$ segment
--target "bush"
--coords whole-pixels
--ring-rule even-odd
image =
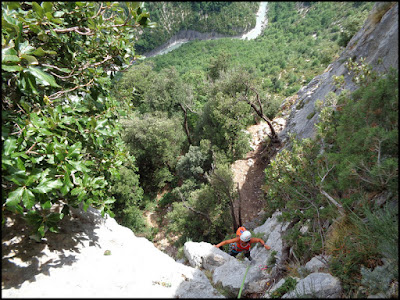
[[[173,181],[177,158],[181,152],[186,139],[182,128],[181,121],[177,118],[168,118],[166,113],[158,112],[153,113],[147,113],[142,115],[134,114],[131,120],[124,122],[125,130],[124,140],[128,144],[132,154],[136,157],[136,161],[139,171],[141,185],[147,194],[154,195],[167,183]]]
[[[81,203],[85,210],[91,205],[100,210],[103,216],[106,212],[113,216],[111,205],[115,200],[110,193],[110,184],[124,162],[131,159],[120,137],[121,128],[118,123],[119,111],[126,108],[109,95],[111,78],[118,69],[125,70],[134,54],[128,44],[133,45],[128,36],[133,34],[136,26],[151,26],[148,12],[138,3],[128,3],[125,10],[116,2],[101,5],[95,2],[8,2],[2,4],[2,195],[2,206],[16,214],[23,214],[32,226],[34,239],[40,241],[47,231],[57,231],[57,224],[69,211],[69,207],[77,207]],[[119,17],[104,19],[111,11]],[[62,208],[61,214],[53,210],[59,204]],[[118,27],[126,21],[128,26]]]

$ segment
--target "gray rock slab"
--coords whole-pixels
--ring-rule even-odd
[[[319,255],[317,256],[312,258],[310,261],[306,263],[305,268],[307,271],[311,272],[311,273],[320,271],[321,270],[326,270],[328,267],[329,256]]]
[[[184,253],[189,262],[192,267],[198,268],[202,268],[213,271],[215,268],[222,265],[226,262],[236,258],[234,258],[225,252],[209,243],[203,242],[186,242],[184,245]]]
[[[342,288],[339,279],[335,277],[328,273],[312,273],[305,278],[300,280],[297,284],[295,290],[286,294],[281,297],[284,298],[292,298],[305,297],[328,298],[339,298],[342,292]]]

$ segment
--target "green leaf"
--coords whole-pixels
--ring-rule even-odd
[[[47,53],[40,47],[36,49],[32,54],[36,56],[39,56],[40,57],[45,55]]]
[[[51,55],[55,55],[58,53],[56,51],[52,50],[45,50],[46,53]]]
[[[69,157],[69,158],[74,156],[80,154],[81,148],[82,148],[82,144],[83,143],[79,142],[77,143],[76,143],[70,147],[68,153],[67,157]]]
[[[39,132],[47,136],[55,135],[54,134],[54,132],[52,132],[46,128],[39,128]]]
[[[3,55],[2,59],[2,63],[11,62],[18,62],[22,59],[21,58],[15,55]]]
[[[19,66],[20,65],[11,66],[3,65],[2,63],[2,69],[7,72],[18,72],[23,70],[23,67]]]
[[[89,172],[90,170],[86,167],[82,161],[75,161],[67,160],[68,163],[76,170],[84,172]]]
[[[12,154],[11,152],[11,157],[13,158],[17,157],[21,157],[25,159],[29,159],[29,157],[26,153],[25,155],[25,152],[13,152]]]
[[[46,210],[49,210],[52,206],[51,200],[50,202],[49,200],[47,201],[46,202],[41,204],[41,207]]]
[[[46,13],[51,12],[52,12],[53,4],[52,2],[43,1],[41,4],[41,6],[44,10]]]
[[[75,188],[71,191],[71,195],[74,196],[82,193],[83,192],[83,188],[82,187],[78,187],[76,188]]]
[[[84,202],[83,205],[83,209],[86,213],[87,212],[87,208],[88,210],[90,203],[89,205],[89,200],[88,202]]]
[[[24,42],[19,44],[18,51],[19,49],[20,54],[32,54],[34,52],[35,48],[30,45],[28,41],[26,41]]]
[[[17,149],[17,140],[12,138],[9,138],[4,141],[4,153],[2,153],[6,156],[8,156]]]
[[[105,199],[104,204],[110,204],[115,202],[117,200],[113,198],[110,198],[106,200]]]
[[[37,65],[38,63],[37,59],[33,56],[25,54],[23,54],[22,53],[21,58],[27,60],[29,65]]]
[[[15,190],[11,192],[8,194],[8,198],[6,200],[6,206],[13,207],[17,205],[21,201],[22,195],[24,191],[25,188],[24,187],[20,187]]]
[[[6,2],[6,4],[9,10],[18,10],[16,9],[20,8],[20,4],[17,2]]]
[[[18,157],[17,160],[17,165],[18,169],[25,171],[26,171],[25,166],[23,161]]]
[[[22,80],[26,80],[25,81],[27,84],[26,88],[30,89],[33,93],[33,94],[37,95],[40,93],[37,90],[36,82],[35,78],[32,74],[23,72]],[[31,110],[29,109],[30,110],[25,110],[28,112]]]
[[[39,15],[39,17],[43,18],[44,14],[43,9],[37,2],[32,2],[32,7],[35,12]]]
[[[29,176],[26,181],[25,184],[26,186],[30,186],[30,185],[38,180],[39,180],[40,176],[40,173],[36,174],[34,174]]]
[[[22,196],[22,200],[24,204],[24,205],[27,209],[31,209],[35,203],[35,196],[30,190],[25,187]]]
[[[39,236],[42,238],[44,237],[46,231],[47,231],[45,227],[45,224],[42,224],[38,229]]]
[[[53,213],[48,214],[46,217],[48,223],[51,224],[59,222],[63,217],[65,215],[62,213],[55,213],[51,212]]]
[[[54,17],[59,18],[61,17],[66,13],[62,11],[58,11],[54,13]]]
[[[38,193],[47,193],[52,190],[55,189],[61,188],[63,185],[63,184],[59,179],[55,180],[51,180],[48,178],[46,178],[40,182],[38,186],[34,189],[33,190]]]
[[[14,49],[14,45],[15,47],[13,40],[12,40],[5,46],[3,46],[2,51],[2,56],[9,55],[18,56],[18,52]]]
[[[29,66],[27,70],[29,72],[39,80],[39,82],[46,86],[50,85],[54,87],[60,87],[56,82],[53,76],[47,73],[36,67]]]

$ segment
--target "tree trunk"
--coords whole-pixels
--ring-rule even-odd
[[[212,225],[212,221],[208,215],[191,207],[192,206],[187,205],[185,199],[181,193],[180,192],[180,196],[184,207],[188,209],[193,212],[202,216],[209,222],[210,226]],[[223,235],[217,227],[216,229],[217,233],[221,236],[223,236]]]
[[[256,90],[245,83],[246,89],[246,93],[244,96],[245,101],[250,105],[260,118],[264,120],[268,125],[271,131],[271,135],[269,135],[269,136],[273,142],[279,142],[279,139],[273,127],[271,122],[263,113],[262,105],[260,97],[257,91]],[[259,107],[257,108],[255,104],[250,101],[247,95],[247,89],[251,89],[252,91],[256,93],[257,102]]]
[[[230,200],[229,204],[230,204],[231,213],[233,221],[232,226],[233,224],[233,232],[236,232],[237,228],[239,227],[237,223],[234,211],[233,203],[231,199]]]
[[[239,187],[239,183],[237,183],[238,197],[239,202],[238,209],[238,220],[239,224],[238,228],[239,227],[243,226],[243,224],[241,216],[241,200]]]
[[[179,104],[181,108],[184,113],[184,127],[188,140],[189,145],[192,145],[192,141],[190,137],[190,133],[189,131],[187,119],[187,111],[184,106],[180,103]]]

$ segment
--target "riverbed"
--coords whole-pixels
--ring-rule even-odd
[[[251,40],[257,38],[262,32],[266,26],[268,22],[267,15],[267,6],[268,2],[260,2],[260,6],[258,11],[256,15],[256,26],[248,32],[240,36],[236,37],[230,37],[245,40]],[[178,48],[184,44],[190,41],[189,39],[180,39],[176,40],[173,36],[166,44],[166,46],[161,46],[159,50],[154,53],[150,53],[143,56],[149,57],[153,57],[158,55],[162,55],[172,51]],[[206,39],[216,39],[229,37],[231,36],[226,36],[222,37],[212,37]]]

